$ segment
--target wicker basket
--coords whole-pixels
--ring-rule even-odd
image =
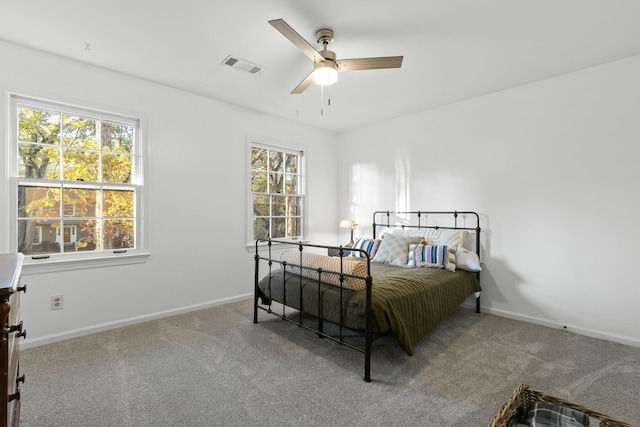
[[[506,427],[509,421],[516,413],[518,407],[525,407],[533,404],[537,402],[543,402],[562,406],[583,412],[591,417],[600,420],[600,427],[633,427],[632,425],[618,420],[584,407],[553,396],[548,395],[532,389],[526,384],[522,384],[516,388],[512,397],[500,410],[494,417],[488,425],[488,427]]]

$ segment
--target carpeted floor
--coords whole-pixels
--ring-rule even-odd
[[[248,300],[22,351],[20,367],[27,380],[21,388],[21,427],[164,426],[485,426],[521,383],[640,426],[640,349],[459,308],[415,348],[415,356],[407,356],[390,336],[375,341],[372,360],[372,383],[363,383],[363,355],[263,312],[258,325],[252,323],[252,300]]]

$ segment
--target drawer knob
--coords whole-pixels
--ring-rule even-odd
[[[18,338],[22,337],[26,339],[27,332],[28,331],[24,330],[22,331],[16,335],[16,338]]]
[[[23,373],[23,375],[16,379],[16,384],[23,383],[24,385],[25,381],[25,376]]]
[[[26,294],[27,289],[27,285],[26,284],[24,285],[16,288],[17,293],[18,292],[24,292]]]
[[[8,332],[11,333],[17,331],[22,332],[23,328],[23,322],[21,321],[18,325],[14,325],[10,327]]]
[[[20,393],[18,390],[16,393],[8,395],[8,402],[10,402],[14,400],[19,400],[20,398]]]

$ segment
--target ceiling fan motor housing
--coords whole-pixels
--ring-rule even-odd
[[[322,68],[332,68],[338,71],[338,65],[336,61],[328,58],[324,61],[318,61],[314,63],[314,70],[316,70]]]
[[[324,59],[332,62],[336,62],[337,61],[335,52],[328,50],[325,49],[325,50],[320,51],[320,52]],[[317,62],[321,62],[323,61],[319,61]]]

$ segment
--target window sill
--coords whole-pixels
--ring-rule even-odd
[[[38,260],[32,260],[26,256],[22,268],[23,275],[48,273],[105,267],[145,263],[151,255],[150,253],[139,253],[137,254],[125,254],[114,256],[110,256],[80,259],[68,259],[62,260],[58,259]]]

